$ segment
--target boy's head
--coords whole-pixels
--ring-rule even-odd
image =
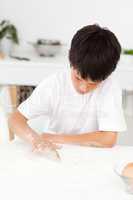
[[[78,87],[78,85],[82,84],[82,88],[84,88],[83,90],[79,90],[79,92],[84,93],[92,89],[95,89],[99,83],[107,78],[115,69],[118,61],[120,57],[121,49],[120,43],[119,42],[115,35],[109,30],[105,28],[101,28],[99,25],[93,24],[95,25],[88,25],[77,31],[72,40],[69,55],[70,64],[72,68],[72,75],[75,86]],[[87,88],[85,89],[83,86]],[[87,89],[88,86],[89,89]]]

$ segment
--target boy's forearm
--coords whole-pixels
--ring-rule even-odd
[[[36,138],[37,137],[38,137],[37,133],[31,128],[29,126],[27,123],[27,119],[23,116],[17,111],[15,112],[14,113],[10,115],[8,120],[9,126],[11,130],[12,131],[18,136],[29,143],[33,143]]]
[[[111,147],[115,144],[116,140],[117,134],[113,132],[102,132],[98,131],[100,132],[89,133],[79,134],[68,134],[70,135],[62,134],[49,134],[43,135],[44,139],[54,141],[52,142],[64,144],[66,143],[69,144],[76,144],[89,146],[102,147]]]

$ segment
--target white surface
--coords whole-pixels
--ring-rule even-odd
[[[26,199],[24,200],[30,199],[34,200],[37,199],[41,200],[45,199],[50,200],[56,199],[61,200],[74,200],[72,199],[81,200],[81,199],[88,200],[88,199],[95,200],[101,199],[116,200],[120,199],[123,200],[129,200],[133,198],[133,196],[125,193],[125,188],[123,183],[119,177],[115,173],[113,169],[115,165],[118,161],[122,159],[131,157],[133,151],[133,147],[127,147],[117,146],[111,149],[103,149],[86,147],[70,146],[64,146],[59,152],[61,156],[62,161],[58,163],[48,160],[43,157],[37,157],[37,155],[31,153],[30,147],[18,141],[14,142],[6,145],[0,145],[0,177],[1,199],[4,200],[15,199],[13,200],[21,199],[19,200]]]

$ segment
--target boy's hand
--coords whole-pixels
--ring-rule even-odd
[[[36,139],[35,137],[34,140],[32,142],[32,149],[33,147],[32,151],[34,152],[43,153],[48,153],[46,152],[50,151],[54,153],[54,157],[55,156],[57,157],[55,158],[60,160],[60,158],[59,154],[56,149],[60,149],[59,148],[57,145],[47,141],[43,141],[45,140],[41,137],[43,136],[37,135]]]
[[[52,145],[53,148],[57,149],[61,149],[62,146],[55,141],[50,139],[52,138],[50,137],[50,138],[48,137],[53,135],[53,134],[46,133],[41,135],[40,136],[42,141],[44,141],[44,143],[48,143],[48,144]]]
[[[59,146],[49,141],[45,141],[41,135],[37,135],[39,136],[35,138],[34,139],[32,143],[33,151],[37,151],[41,152],[45,150],[47,148],[52,149],[50,150],[54,150],[59,149]]]

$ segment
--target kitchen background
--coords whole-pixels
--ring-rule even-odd
[[[99,0],[85,0],[81,1],[73,0],[54,0],[56,1],[48,0],[40,0],[36,1],[30,0],[10,0],[0,0],[0,20],[10,20],[14,24],[18,31],[19,41],[19,46],[16,45],[16,53],[22,49],[26,51],[33,48],[26,42],[35,42],[38,38],[49,39],[55,39],[59,40],[64,44],[65,44],[62,50],[62,54],[66,56],[70,43],[71,39],[76,30],[83,26],[87,24],[97,23],[101,25],[109,28],[116,34],[120,41],[123,48],[129,49],[133,49],[133,10],[132,12],[133,5],[133,1],[129,0],[126,1],[116,0],[109,1],[105,0],[97,1]],[[132,90],[125,92],[125,89],[123,92],[123,96],[124,98],[126,93],[126,111],[128,110],[130,112],[125,112],[126,119],[128,127],[128,131],[126,133],[122,133],[119,140],[119,143],[128,145],[133,144],[133,107],[132,103],[133,99]],[[129,63],[133,65],[133,56],[125,56],[127,68]],[[2,98],[7,100],[7,92],[6,90],[1,94]],[[18,87],[19,93],[23,93],[23,88]],[[32,91],[31,87],[26,89]]]

